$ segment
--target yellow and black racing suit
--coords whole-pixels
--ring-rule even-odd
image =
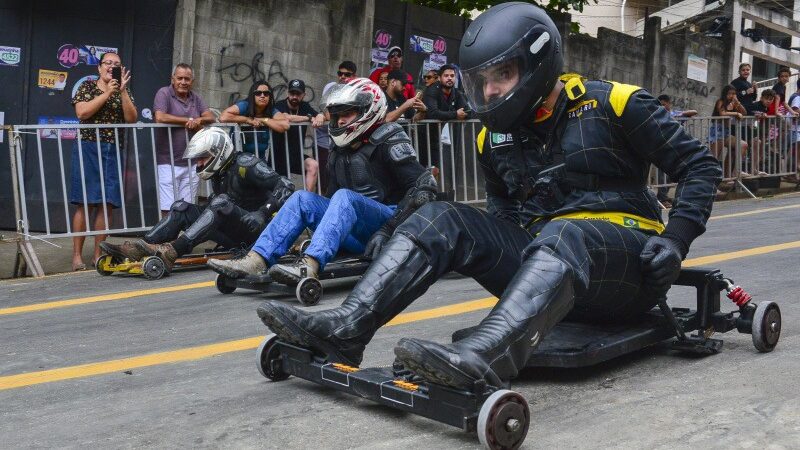
[[[579,76],[563,77],[565,84],[552,114],[537,118],[535,123],[514,133],[500,134],[483,130],[478,138],[479,162],[484,172],[488,213],[462,204],[439,202],[423,207],[397,229],[423,250],[437,275],[453,270],[474,278],[495,295],[501,295],[526,257],[544,248],[574,271],[575,315],[609,319],[629,317],[652,307],[657,299],[642,290],[639,255],[648,237],[661,232],[684,245],[683,257],[694,239],[704,232],[721,174],[720,166],[705,146],[689,135],[647,91],[635,86],[603,81],[583,81]],[[651,162],[678,182],[676,199],[665,229],[656,197],[645,187]]]

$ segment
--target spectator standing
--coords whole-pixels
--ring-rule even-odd
[[[424,82],[424,84],[426,88],[430,86],[438,81],[438,73],[437,71],[433,69],[429,69],[423,76]]]
[[[736,95],[738,100],[744,107],[748,115],[752,115],[753,110],[752,109],[756,102],[757,95],[756,93],[756,89],[748,79],[751,73],[751,65],[748,63],[742,63],[739,67],[739,77],[731,81],[731,85],[736,89]]]
[[[736,148],[737,140],[741,153],[742,161],[746,158],[748,146],[747,142],[731,134],[731,128],[733,128],[727,121],[717,120],[712,125],[709,131],[709,142],[713,155],[721,162],[724,176],[734,176],[731,165],[733,157],[729,163],[726,157],[729,149],[731,156]],[[735,88],[731,85],[725,85],[722,90],[720,98],[716,101],[712,115],[716,117],[729,117],[733,120],[742,119],[747,112],[743,105],[737,100]]]
[[[387,74],[393,70],[402,70],[403,58],[403,53],[401,48],[397,46],[393,46],[388,51],[388,65],[377,69],[372,72],[369,77],[372,81],[380,85],[380,76],[383,72]],[[406,99],[410,99],[414,97],[416,93],[413,85],[414,79],[411,74],[403,71],[405,75],[404,96]]]
[[[125,144],[117,141],[116,134],[122,137],[125,133],[115,133],[115,128],[81,129],[79,138],[73,146],[71,161],[71,182],[70,203],[84,206],[75,209],[72,219],[72,232],[82,232],[87,230],[86,218],[93,221],[93,231],[110,228],[112,209],[121,207],[122,202],[118,173],[117,144],[121,147]],[[99,76],[97,80],[86,80],[79,87],[71,102],[81,124],[115,124],[136,122],[138,114],[129,87],[131,74],[121,63],[120,55],[107,51],[98,65]],[[73,237],[72,270],[85,270],[82,253],[85,236]],[[93,263],[100,257],[99,244],[107,238],[105,234],[95,235]],[[120,80],[115,80],[112,74],[116,66],[121,70]]]
[[[174,203],[179,200],[193,203],[199,180],[195,172],[195,164],[183,159],[188,140],[204,125],[215,122],[215,118],[200,95],[193,92],[193,69],[187,64],[181,63],[176,65],[171,78],[171,84],[158,90],[153,101],[156,123],[179,125],[185,128],[156,129],[156,155],[159,186],[159,203],[162,216],[166,215]]]
[[[328,131],[328,126],[315,127],[318,162],[318,166],[323,168],[319,171],[320,177],[320,186],[327,186],[328,180],[327,162],[329,153],[332,145],[330,135]],[[357,67],[355,63],[346,59],[339,64],[337,72],[337,81],[326,84],[322,92],[322,98],[324,98],[330,88],[338,84],[343,84],[348,82],[357,77]],[[330,119],[329,115],[322,105],[323,114],[327,123]]]
[[[758,128],[759,132],[754,145],[754,156],[753,163],[754,171],[760,174],[764,168],[760,160],[765,151],[775,155],[778,144],[779,128],[776,123],[777,119],[770,119],[778,116],[777,108],[778,102],[776,93],[771,89],[766,89],[761,92],[760,100],[753,105],[753,113],[760,123]],[[768,162],[765,166],[771,166]],[[763,150],[761,144],[763,141]]]
[[[464,95],[454,87],[456,78],[454,65],[446,64],[439,68],[439,81],[426,88],[424,95],[424,102],[427,108],[426,117],[428,119],[443,121],[463,120],[468,119],[469,115],[466,111],[467,104]],[[447,124],[448,129],[443,128],[443,134],[447,131],[450,137],[451,148],[459,148],[460,139],[458,131],[453,124]],[[435,126],[431,127],[429,131],[431,142],[440,142]],[[425,161],[425,164],[437,165],[439,156],[436,151],[431,151],[431,161]],[[449,145],[446,141],[443,145]],[[421,159],[425,155],[420,154]]]
[[[793,129],[791,143],[791,150],[788,156],[789,167],[794,167],[797,172],[794,177],[790,177],[789,181],[794,182],[798,181],[797,177],[800,172],[800,153],[798,153],[800,149],[800,118],[796,117],[793,120]],[[796,92],[790,96],[788,103],[795,115],[796,116],[800,116],[800,78],[798,78]]]
[[[225,109],[220,116],[220,122],[229,123],[235,123],[253,127],[253,130],[245,130],[243,134],[243,148],[244,152],[250,153],[269,161],[269,147],[271,132],[284,133],[289,129],[289,122],[284,114],[275,109],[273,102],[273,93],[269,83],[261,79],[252,85],[249,91],[247,99],[239,101]]]
[[[289,177],[291,173],[302,173],[300,166],[302,157],[305,174],[304,183],[305,189],[312,192],[316,190],[319,163],[311,156],[304,153],[305,138],[308,126],[302,125],[288,131],[286,137],[279,135],[275,135],[275,167],[277,172]],[[276,103],[276,109],[285,114],[290,123],[296,123],[311,122],[312,127],[317,128],[323,125],[325,120],[324,115],[316,111],[308,102],[304,101],[306,90],[304,80],[294,79],[288,83],[288,97]],[[284,174],[287,162],[290,170]],[[288,162],[286,158],[287,144],[289,153]]]
[[[387,111],[385,122],[393,122],[403,118],[407,120],[421,120],[424,116],[427,108],[420,98],[422,93],[416,95],[410,99],[403,97],[405,78],[405,74],[399,70],[394,70],[388,73],[389,83],[386,91]]]

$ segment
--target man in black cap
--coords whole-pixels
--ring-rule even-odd
[[[274,142],[275,168],[277,172],[288,177],[290,173],[300,173],[301,155],[303,155],[305,175],[304,184],[306,191],[316,191],[318,171],[318,162],[311,156],[304,153],[304,143],[308,126],[292,126],[285,134],[277,133],[273,135]],[[285,114],[291,123],[302,123],[311,122],[312,127],[317,128],[325,123],[324,115],[313,108],[309,102],[304,101],[306,87],[304,81],[299,79],[293,79],[288,84],[288,97],[275,103],[275,109]],[[287,147],[289,155],[287,159]]]
[[[420,120],[424,119],[427,108],[420,98],[422,95],[416,95],[410,99],[406,99],[403,95],[405,83],[405,73],[399,70],[394,70],[388,73],[388,85],[386,90],[387,112],[385,122],[393,122],[403,118],[407,120]]]
[[[393,46],[388,51],[387,62],[388,60],[388,65],[377,69],[370,74],[369,78],[377,84],[379,83],[380,75],[385,72],[390,72],[393,70],[399,70],[403,72],[405,76],[405,83],[403,95],[406,99],[410,99],[414,97],[416,93],[413,84],[413,79],[412,75],[402,70],[403,57],[403,53],[401,48],[397,46]]]

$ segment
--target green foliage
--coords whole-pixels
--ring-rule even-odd
[[[407,2],[440,10],[452,14],[468,18],[470,11],[474,10],[483,11],[497,4],[504,3],[506,0],[402,0]],[[551,12],[568,12],[570,9],[582,12],[584,6],[590,2],[597,3],[597,0],[549,0],[538,2],[529,0],[529,3],[541,6]]]

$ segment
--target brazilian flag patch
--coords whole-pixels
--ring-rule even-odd
[[[625,227],[632,228],[640,228],[639,223],[639,221],[633,218],[623,216],[623,224]]]

